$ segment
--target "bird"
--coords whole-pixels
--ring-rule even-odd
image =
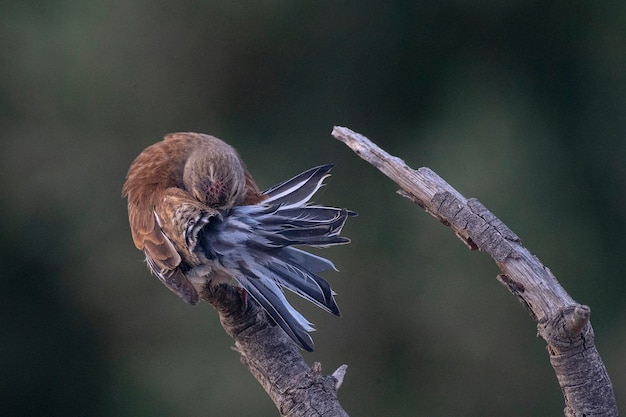
[[[130,165],[121,194],[127,199],[129,222],[134,245],[144,253],[148,268],[163,284],[187,303],[194,305],[199,302],[199,295],[205,287],[233,282],[261,306],[271,318],[302,350],[313,351],[313,342],[309,333],[314,330],[313,325],[287,301],[283,290],[287,289],[334,315],[340,316],[334,292],[328,282],[318,274],[337,269],[330,260],[306,251],[302,247],[325,247],[349,243],[350,239],[340,235],[348,217],[356,215],[352,210],[311,204],[310,200],[330,174],[332,164],[317,166],[263,191],[258,187],[235,148],[216,137],[200,133],[180,132],[166,135],[163,140],[144,149]]]

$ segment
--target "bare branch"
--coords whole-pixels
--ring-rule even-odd
[[[239,354],[242,362],[260,383],[276,405],[282,416],[297,417],[347,417],[337,398],[337,391],[344,375],[322,375],[321,366],[318,362],[311,368],[306,364],[297,346],[282,330],[269,319],[262,309],[237,288],[226,284],[215,286],[206,286],[200,296],[210,303],[219,313],[221,324],[229,335],[235,339],[235,349]]]
[[[547,343],[551,362],[564,395],[566,416],[618,416],[617,408],[610,380],[603,363],[594,345],[594,334],[589,320],[590,308],[576,303],[560,285],[552,273],[538,259],[522,246],[519,238],[503,223],[476,199],[467,199],[431,170],[424,167],[414,170],[402,160],[387,153],[365,137],[344,127],[335,127],[332,133],[334,137],[343,142],[362,158],[377,168],[400,186],[399,193],[408,198],[453,230],[458,237],[472,250],[480,250],[490,254],[502,272],[498,278],[522,303],[538,322],[538,333]]]

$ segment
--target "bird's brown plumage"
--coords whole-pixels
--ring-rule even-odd
[[[153,263],[163,275],[165,284],[188,302],[197,303],[197,295],[182,273],[199,264],[199,260],[190,250],[184,239],[184,229],[189,219],[201,212],[218,214],[218,210],[228,209],[236,205],[256,204],[265,199],[233,147],[212,136],[195,133],[175,133],[166,136],[164,140],[148,147],[131,164],[123,190],[123,196],[127,197],[130,228],[135,246],[144,252],[148,261]]]

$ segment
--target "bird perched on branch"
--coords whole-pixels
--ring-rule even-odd
[[[123,190],[123,196],[127,197],[130,227],[135,246],[144,252],[149,269],[171,290],[188,303],[196,304],[203,287],[235,279],[239,284],[298,345],[307,350],[312,351],[312,341],[308,333],[313,330],[312,325],[288,303],[281,288],[286,288],[333,314],[340,315],[331,286],[318,273],[336,268],[329,260],[301,250],[297,246],[329,246],[348,243],[349,239],[339,235],[348,217],[356,213],[343,209],[307,204],[329,174],[332,164],[313,168],[265,191],[261,192],[233,147],[212,136],[195,133],[175,133],[166,136],[164,140],[145,149],[131,164]]]

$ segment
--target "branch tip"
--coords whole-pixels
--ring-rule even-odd
[[[336,384],[335,386],[337,390],[341,387],[344,378],[347,371],[347,367],[349,367],[345,364],[343,364],[334,371],[331,376],[336,380]]]
[[[581,332],[589,322],[590,314],[590,308],[585,305],[577,305],[569,317],[566,317],[565,324],[567,330],[573,335],[581,333]]]

